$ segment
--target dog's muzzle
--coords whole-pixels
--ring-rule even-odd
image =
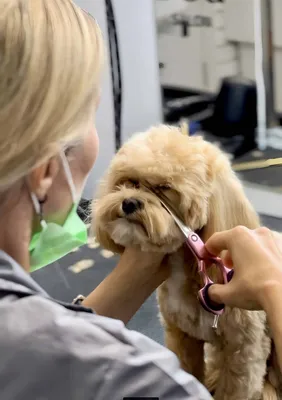
[[[143,205],[144,204],[140,201],[134,198],[129,198],[122,201],[122,209],[125,215],[130,215],[136,212],[137,211],[142,209]]]

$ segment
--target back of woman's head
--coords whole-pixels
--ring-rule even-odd
[[[72,0],[0,0],[0,191],[4,190],[23,177],[34,167],[50,158],[58,151],[59,147],[67,144],[85,133],[93,116],[94,105],[97,100],[99,88],[99,74],[102,61],[103,45],[100,31],[94,19],[73,4]]]

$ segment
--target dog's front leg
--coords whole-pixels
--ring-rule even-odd
[[[187,372],[195,376],[199,381],[203,383],[204,377],[204,342],[196,339],[190,336],[179,329],[175,326],[166,325],[165,330],[165,343],[168,348],[176,354],[180,361],[182,368]]]
[[[217,343],[220,356],[220,370],[214,400],[261,400],[266,370],[267,360],[270,353],[270,340],[266,333],[265,324],[265,316],[263,312],[254,312],[235,309],[231,310],[226,310],[225,314],[222,318],[219,327],[220,341]]]

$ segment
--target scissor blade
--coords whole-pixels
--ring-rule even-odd
[[[172,213],[180,219],[179,211],[176,210],[174,206],[171,202],[169,198],[160,190],[158,190],[154,188],[152,188],[147,184],[145,187],[153,194],[157,196],[164,204],[169,210],[170,213]]]
[[[162,200],[161,201],[160,199],[161,203],[171,216],[186,238],[189,236],[192,231],[190,228],[183,224],[181,220],[172,212]]]
[[[152,189],[147,186],[145,187],[153,194],[157,196],[162,205],[171,216],[186,238],[193,231],[183,223],[178,217],[174,211],[174,209],[170,204],[169,200],[162,192]]]

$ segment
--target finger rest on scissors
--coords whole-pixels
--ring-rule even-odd
[[[233,277],[234,273],[234,271],[235,270],[231,269],[227,272],[227,282],[229,283]]]
[[[217,304],[211,301],[209,296],[208,294],[208,290],[213,284],[214,283],[210,283],[206,285],[198,292],[198,296],[200,303],[205,310],[216,315],[221,315],[223,312],[225,307],[224,304]]]
[[[230,282],[234,274],[234,270],[232,269],[227,268],[223,263],[221,259],[218,257],[217,257],[212,260],[216,266],[217,265],[221,271],[223,279],[223,282],[221,282],[226,284]],[[214,283],[213,281],[212,283]]]

